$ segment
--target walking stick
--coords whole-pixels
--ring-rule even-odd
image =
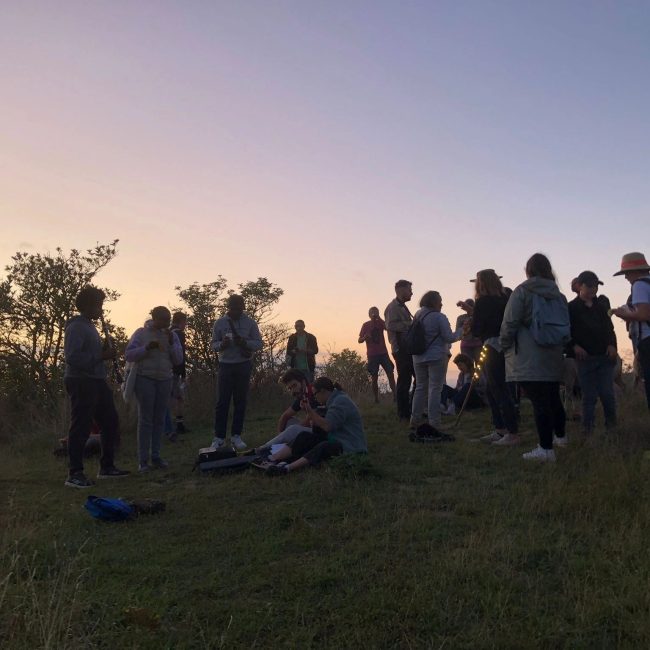
[[[456,428],[460,421],[474,387],[480,378],[483,364],[487,355],[487,346],[483,345],[480,352],[478,362],[475,364],[470,385],[460,410],[452,427],[452,428]]]

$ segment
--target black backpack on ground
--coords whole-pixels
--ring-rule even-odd
[[[242,471],[248,468],[255,459],[256,455],[246,455],[238,456],[234,449],[223,447],[216,449],[210,447],[200,449],[193,470],[197,468],[202,472],[215,474]]]

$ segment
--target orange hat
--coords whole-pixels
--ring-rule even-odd
[[[650,271],[650,267],[647,263],[645,256],[639,252],[632,252],[623,255],[621,263],[621,270],[613,274],[615,276],[622,275],[628,272],[635,271]]]

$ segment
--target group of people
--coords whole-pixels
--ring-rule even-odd
[[[641,253],[625,254],[617,275],[624,275],[633,288],[627,304],[614,309],[596,293],[602,283],[592,271],[583,272],[572,283],[577,295],[569,304],[560,292],[548,257],[536,252],[526,263],[526,279],[512,291],[504,286],[494,269],[479,270],[474,278],[475,298],[456,303],[464,312],[453,328],[442,310],[442,296],[436,291],[425,291],[414,316],[407,306],[413,295],[411,281],[399,280],[395,285],[395,297],[386,307],[383,321],[376,306],[369,309],[369,320],[362,325],[358,341],[366,343],[374,397],[378,399],[378,372],[383,367],[396,402],[398,416],[415,428],[425,423],[434,429],[440,426],[442,402],[454,408],[480,406],[480,395],[471,393],[480,374],[485,378],[485,395],[491,410],[493,430],[482,438],[500,447],[520,443],[517,399],[522,392],[532,403],[539,445],[522,456],[527,460],[555,461],[554,446],[566,445],[566,417],[560,393],[566,357],[574,357],[582,390],[584,432],[593,431],[597,398],[602,402],[608,428],[617,423],[612,377],[618,349],[611,318],[612,314],[626,321],[643,378],[650,408],[650,267]],[[318,348],[316,336],[305,331],[305,323],[299,319],[287,343],[287,371],[281,380],[296,399],[280,418],[276,437],[258,449],[261,468],[272,474],[285,474],[342,453],[366,452],[367,446],[359,409],[337,383],[326,377],[314,378]],[[70,320],[65,331],[65,385],[71,404],[68,487],[92,486],[83,469],[83,449],[94,422],[101,430],[102,448],[98,478],[122,477],[130,473],[114,466],[114,450],[119,422],[104,362],[116,359],[116,350],[103,342],[93,322],[102,317],[104,292],[89,285],[75,299],[79,315]],[[187,317],[180,312],[173,316],[166,307],[155,307],[145,325],[133,333],[124,356],[135,378],[134,391],[138,406],[138,472],[167,467],[161,455],[161,440],[165,430],[172,435],[183,431],[184,333]],[[245,311],[244,297],[235,294],[228,297],[226,314],[213,323],[212,347],[219,357],[217,399],[212,447],[216,449],[225,444],[230,406],[234,407],[230,440],[238,451],[248,448],[242,437],[254,353],[263,347],[258,325]],[[453,359],[461,372],[456,390],[444,385],[452,342],[461,341],[461,353]],[[424,349],[413,354],[407,343],[408,334],[416,321],[424,333]],[[176,431],[170,431],[170,399],[175,403]],[[395,364],[390,359],[383,335],[386,331]]]

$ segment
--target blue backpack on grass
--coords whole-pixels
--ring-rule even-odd
[[[84,506],[94,518],[105,521],[114,522],[125,521],[131,519],[135,514],[134,508],[126,502],[120,499],[112,498],[103,498],[89,495]]]

